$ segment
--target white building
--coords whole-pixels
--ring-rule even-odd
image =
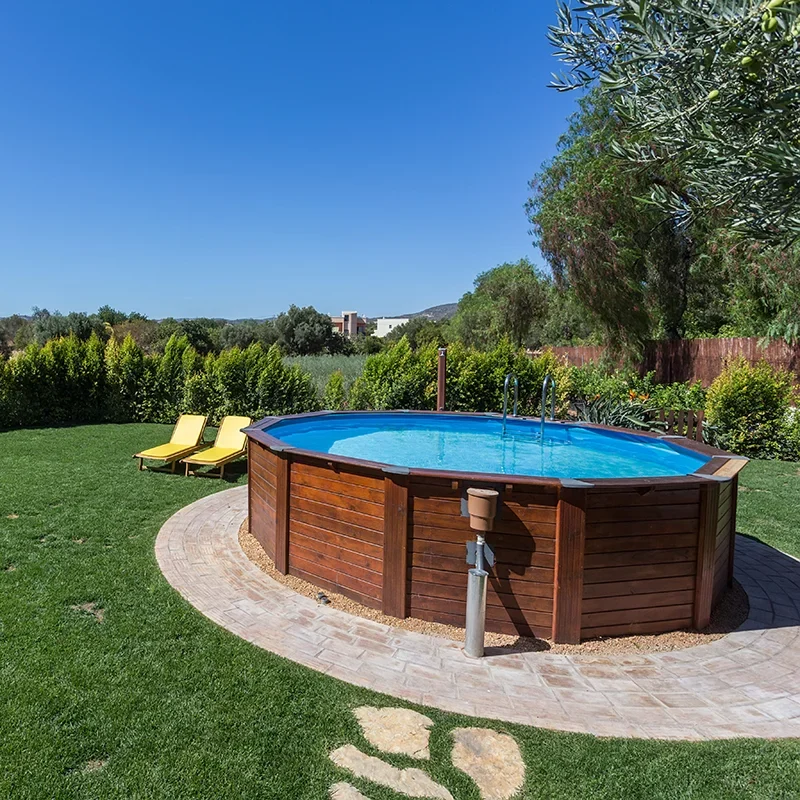
[[[377,318],[377,328],[375,334],[376,337],[383,338],[393,330],[396,328],[409,322],[409,318]]]

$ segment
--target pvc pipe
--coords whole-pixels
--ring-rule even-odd
[[[487,581],[488,573],[481,569],[474,568],[469,570],[468,575],[466,621],[464,654],[471,658],[480,658],[484,656],[484,644],[487,590]]]

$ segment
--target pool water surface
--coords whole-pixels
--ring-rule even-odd
[[[505,437],[502,432],[502,421],[496,416],[466,416],[383,412],[359,414],[332,414],[284,420],[270,427],[270,434],[291,447],[393,465],[414,468],[575,479],[661,477],[692,474],[709,461],[709,457],[665,440],[583,426],[579,423],[545,423],[543,438],[538,421],[508,418]]]

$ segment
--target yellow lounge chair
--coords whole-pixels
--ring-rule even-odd
[[[247,435],[240,430],[250,425],[252,421],[249,417],[239,416],[225,416],[221,423],[213,446],[203,451],[182,459],[186,467],[185,475],[190,475],[190,464],[202,466],[220,467],[219,478],[224,477],[224,465],[247,454]]]
[[[143,469],[143,459],[162,461],[170,464],[173,472],[177,461],[204,446],[202,440],[207,420],[207,416],[182,414],[176,423],[169,443],[150,448],[132,456],[139,459],[139,470]]]

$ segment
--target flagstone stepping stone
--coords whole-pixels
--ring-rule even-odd
[[[510,800],[520,791],[524,783],[525,767],[519,748],[515,740],[509,735],[489,729],[473,728],[457,728],[451,732],[455,741],[451,757],[454,765],[469,776],[477,784],[482,800]]]
[[[366,796],[361,793],[357,788],[346,782],[340,782],[331,786],[330,793],[330,800],[370,800]]]
[[[433,721],[425,715],[408,709],[398,708],[380,708],[365,706],[354,709],[354,713],[359,722],[365,737],[373,746],[387,753],[403,754],[419,759],[429,759],[429,728],[433,726]]]
[[[353,745],[345,745],[333,751],[330,755],[331,760],[338,766],[348,770],[357,776],[371,781],[412,798],[431,798],[435,800],[455,800],[450,792],[444,787],[434,781],[422,770],[415,768],[400,769],[362,752]]]

